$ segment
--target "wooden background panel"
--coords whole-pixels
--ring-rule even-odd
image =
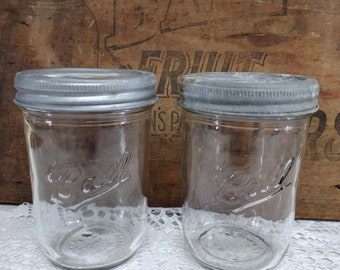
[[[154,72],[158,78],[157,91],[159,99],[152,113],[151,164],[148,192],[149,202],[151,206],[180,206],[182,202],[180,121],[181,113],[176,104],[176,82],[181,75],[190,72],[215,71],[252,71],[300,74],[315,77],[321,84],[320,111],[314,115],[308,138],[297,198],[297,218],[340,219],[339,163],[340,159],[340,66],[340,1],[288,0],[257,1],[253,0],[164,0],[129,1],[115,0],[58,1],[58,6],[48,10],[41,10],[44,1],[38,1],[41,8],[22,6],[19,13],[15,3],[7,0],[0,4],[1,42],[1,116],[0,187],[1,191],[0,200],[4,202],[19,202],[31,199],[20,112],[10,104],[15,92],[11,84],[16,70],[36,67],[73,66],[89,66],[142,69]],[[71,2],[79,2],[70,12]],[[64,29],[74,29],[66,35]],[[18,32],[22,33],[20,39],[16,38]],[[53,24],[48,23],[52,17]],[[41,25],[45,18],[47,23]]]

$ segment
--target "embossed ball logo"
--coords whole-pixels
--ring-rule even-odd
[[[124,184],[130,178],[129,171],[129,166],[131,158],[131,154],[129,152],[125,152],[120,159],[109,162],[98,160],[88,160],[58,164],[55,164],[49,168],[48,176],[47,178],[50,183],[56,185],[55,189],[51,196],[50,201],[52,203],[58,204],[63,207],[69,207],[78,208],[90,202],[96,198],[101,197]]]

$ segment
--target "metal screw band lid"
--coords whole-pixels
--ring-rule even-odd
[[[17,105],[25,109],[42,111],[63,112],[100,112],[132,109],[150,106],[156,102],[157,98],[155,94],[155,89],[156,79],[154,73],[137,70],[113,69],[68,68],[58,68],[54,69],[44,69],[30,70],[19,72],[15,75],[14,86],[17,91],[14,101]]]
[[[317,97],[319,93],[319,85],[316,79],[301,76],[284,74],[259,73],[241,72],[209,72],[207,73],[196,73],[184,75],[179,82],[179,95],[178,104],[187,109],[190,110],[216,114],[230,114],[256,116],[265,115],[270,117],[275,116],[290,115],[294,116],[311,114],[318,110],[318,105]]]

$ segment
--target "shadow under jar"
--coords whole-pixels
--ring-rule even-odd
[[[219,269],[247,270],[252,269],[268,269],[275,266],[282,258],[288,246],[295,212],[295,200],[297,183],[310,116],[318,109],[317,97],[319,92],[318,81],[306,77],[280,74],[250,73],[200,73],[184,75],[179,82],[179,95],[178,103],[183,109],[183,176],[186,193],[183,208],[183,225],[184,237],[188,246],[195,258],[208,267]]]
[[[143,185],[148,173],[148,163],[151,107],[156,102],[155,89],[156,78],[152,73],[134,70],[90,69],[63,68],[53,69],[30,70],[17,73],[15,79],[16,96],[15,103],[23,109],[25,131],[30,167],[35,215],[38,228],[38,238],[42,249],[52,262],[64,267],[74,269],[93,269],[106,268],[119,264],[129,258],[141,244],[146,228],[147,202],[143,192]]]

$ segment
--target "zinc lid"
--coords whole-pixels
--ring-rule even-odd
[[[84,68],[57,68],[55,69],[42,69],[22,71],[17,73],[14,80],[14,86],[17,90],[14,102],[19,106],[25,109],[32,110],[60,112],[99,112],[123,110],[139,108],[153,105],[157,100],[155,87],[156,79],[154,73],[137,70],[116,69]]]
[[[189,110],[198,111],[215,114],[224,114],[258,116],[263,115],[272,116],[293,115],[291,116],[307,115],[315,112],[318,108],[318,104],[317,97],[319,93],[319,86],[318,81],[312,78],[296,75],[248,72],[210,72],[206,73],[196,73],[184,75],[179,81],[179,95],[178,104]]]

